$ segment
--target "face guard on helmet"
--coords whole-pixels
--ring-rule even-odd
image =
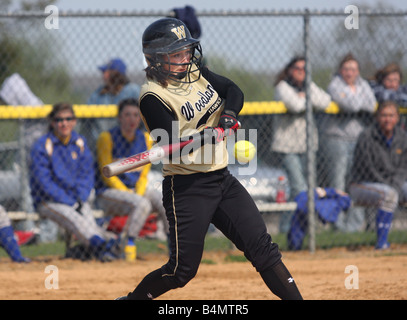
[[[182,21],[174,18],[164,18],[152,23],[145,31],[142,38],[143,48],[143,52],[151,70],[154,70],[155,77],[182,83],[191,83],[197,81],[200,77],[201,71],[200,71],[202,56],[202,50],[199,41],[191,37],[190,31]],[[184,66],[187,68],[177,68],[183,71],[170,71],[172,66]],[[181,60],[178,62],[170,62],[170,57],[174,60]],[[177,57],[180,59],[173,59]]]

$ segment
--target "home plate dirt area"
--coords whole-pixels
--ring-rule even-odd
[[[407,246],[398,246],[385,251],[376,251],[372,247],[360,248],[356,251],[350,251],[345,248],[339,248],[327,250],[317,250],[314,254],[307,251],[293,252],[282,252],[284,262],[290,271],[304,299],[313,300],[407,300]],[[85,262],[68,259],[46,258],[26,264],[17,264],[4,257],[0,259],[0,300],[112,300],[133,290],[146,274],[158,268],[168,260],[166,254],[150,254],[135,262],[118,261],[105,263],[95,261]],[[232,250],[217,252],[205,252],[201,265],[195,278],[184,287],[166,293],[156,299],[170,300],[278,300],[268,289],[250,262],[244,260],[241,252]]]

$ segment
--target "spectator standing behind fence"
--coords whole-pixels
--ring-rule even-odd
[[[43,101],[33,93],[25,79],[19,73],[14,73],[5,79],[0,89],[0,98],[5,104],[15,106],[32,106],[39,107],[43,105]],[[30,159],[29,154],[32,144],[42,135],[46,133],[47,129],[47,123],[42,119],[24,119],[24,140],[27,161],[21,164],[22,166],[29,165]],[[58,231],[57,226],[51,221],[42,219],[39,223],[40,233],[39,241],[44,242],[51,242],[56,240],[56,235]],[[32,220],[17,223],[17,228],[19,229],[32,230],[35,226]],[[33,210],[33,205],[28,194],[24,196],[27,203],[22,209],[32,213]],[[23,177],[21,181],[26,185],[28,185],[28,177]]]
[[[189,5],[185,5],[187,6],[172,9],[170,13],[169,17],[173,17],[180,20],[185,23],[193,38],[198,40],[202,34],[202,30],[201,25],[198,18],[196,14],[195,8]],[[206,56],[202,58],[201,66],[207,66],[207,58]]]
[[[339,107],[339,113],[332,115],[326,115],[320,123],[321,143],[321,161],[326,177],[325,183],[327,187],[332,187],[339,190],[345,190],[350,171],[354,149],[359,135],[365,127],[365,123],[370,120],[376,107],[376,100],[373,92],[367,81],[360,76],[359,63],[352,54],[347,54],[341,61],[337,72],[333,77],[328,86],[328,92]],[[341,213],[336,224],[339,229],[345,231],[357,231],[363,225],[364,215],[362,208],[353,207],[346,213]]]
[[[59,103],[54,105],[48,117],[50,122],[49,132],[34,143],[31,154],[32,160],[30,168],[30,178],[31,192],[35,207],[40,216],[50,219],[69,232],[75,235],[79,241],[92,249],[97,258],[103,261],[115,259],[112,249],[116,247],[116,240],[108,235],[97,225],[91,210],[89,200],[94,184],[94,165],[93,158],[84,138],[74,131],[76,119],[72,105],[68,103]]]
[[[127,67],[123,60],[119,58],[113,58],[107,63],[97,68],[102,72],[103,84],[96,89],[91,95],[87,101],[87,104],[92,105],[109,105],[113,104],[116,105],[124,99],[130,98],[139,99],[140,86],[135,83],[131,83],[127,75]],[[87,130],[87,132],[83,132],[87,138],[89,145],[93,146],[97,139],[101,131],[105,131],[112,127],[114,123],[112,119],[99,119],[90,121],[90,126],[86,126],[83,130]]]
[[[389,63],[383,68],[379,70],[375,73],[374,79],[370,83],[373,89],[376,98],[379,103],[383,101],[390,100],[395,101],[399,107],[407,107],[407,85],[402,85],[403,77],[402,71],[400,67],[397,63]]]
[[[377,236],[376,249],[386,249],[389,247],[388,236],[390,230],[394,212],[398,206],[399,202],[405,201],[406,196],[403,192],[403,187],[406,191],[407,169],[407,133],[397,125],[400,119],[397,103],[392,101],[386,101],[379,104],[374,123],[360,134],[355,150],[354,158],[351,174],[350,195],[353,201],[361,205],[374,206],[377,208],[376,219],[376,228]]]
[[[142,131],[139,127],[141,122],[140,110],[138,105],[138,101],[134,99],[125,99],[119,103],[118,110],[118,117],[119,125],[114,127],[108,131],[102,132],[99,137],[97,144],[97,159],[98,165],[96,177],[96,200],[98,205],[107,215],[128,215],[128,219],[125,228],[129,241],[134,242],[142,229],[149,214],[155,211],[163,221],[167,221],[162,201],[162,197],[160,192],[148,186],[147,176],[151,168],[151,164],[145,166],[136,171],[133,171],[109,178],[104,177],[101,171],[104,166],[114,161],[140,153],[152,147],[152,141],[147,133]]]
[[[140,87],[136,83],[131,83],[127,75],[127,67],[121,58],[114,58],[104,65],[100,66],[99,69],[102,73],[104,83],[92,93],[87,102],[89,104],[118,104],[122,100],[128,98],[133,98],[138,99],[140,91]]]
[[[307,183],[305,174],[306,170],[306,151],[307,147],[306,138],[306,123],[305,114],[306,108],[305,85],[305,59],[300,56],[292,59],[279,74],[276,81],[275,92],[275,99],[283,102],[287,110],[287,114],[280,115],[273,117],[273,126],[274,132],[271,146],[272,150],[280,156],[282,164],[287,173],[290,185],[290,199],[293,200],[298,193],[307,189]],[[329,94],[319,87],[313,82],[310,83],[310,96],[312,105],[315,110],[325,110],[329,105],[331,101]],[[315,152],[318,147],[318,139],[316,127],[314,132]]]
[[[1,100],[3,100],[5,104],[15,106],[42,106],[43,104],[42,100],[35,95],[30,88],[25,79],[21,77],[21,75],[17,73],[13,73],[13,74],[5,79],[0,89],[0,96]],[[32,120],[27,118],[25,121],[25,142],[29,149],[33,142],[46,132],[46,123],[39,119]]]
[[[9,218],[4,208],[0,204],[0,247],[4,248],[7,253],[14,262],[30,262],[31,260],[22,256],[20,248],[16,239],[15,238],[14,231]]]

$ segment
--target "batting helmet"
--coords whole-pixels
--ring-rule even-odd
[[[147,27],[143,34],[142,38],[143,52],[149,65],[149,69],[154,69],[156,72],[154,76],[158,79],[158,74],[177,82],[186,83],[190,83],[198,80],[200,76],[200,70],[202,58],[202,51],[199,40],[192,38],[190,32],[184,23],[180,20],[173,18],[164,18],[156,21]],[[190,49],[191,51],[191,60],[187,63],[169,63],[169,55],[178,52]],[[180,73],[168,72],[169,68],[165,69],[163,67],[165,64],[170,65],[188,65],[187,72]],[[191,77],[191,73],[197,73],[197,77]]]

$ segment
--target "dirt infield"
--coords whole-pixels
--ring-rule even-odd
[[[306,252],[283,252],[283,259],[295,279],[304,299],[320,299],[324,300],[373,299],[407,299],[407,247],[399,247],[385,252],[376,252],[371,247],[352,252],[342,249],[319,251],[313,254]],[[0,300],[19,300],[56,300],[111,300],[132,290],[145,275],[166,262],[166,255],[152,255],[133,263],[122,261],[107,263],[74,261],[58,259],[27,264],[13,264],[6,258],[0,259]],[[239,252],[206,252],[204,258],[207,263],[202,263],[196,277],[183,288],[174,290],[163,295],[158,299],[201,300],[254,300],[277,299],[268,290],[257,273],[249,262],[226,262],[225,257],[231,254],[239,256]],[[47,289],[45,284],[50,282],[50,276],[56,276],[55,269],[49,273],[44,272],[49,264],[58,267],[58,289]],[[345,283],[348,276],[358,280],[358,289],[346,289]],[[354,268],[350,273],[345,273],[345,268],[350,265],[357,266],[358,279]],[[355,279],[351,284],[356,285]]]

